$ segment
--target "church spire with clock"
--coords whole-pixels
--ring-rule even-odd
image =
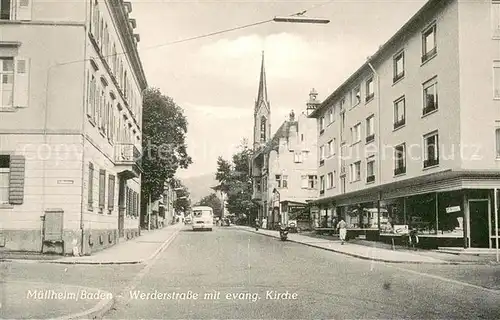
[[[255,102],[254,115],[254,150],[258,149],[262,145],[266,143],[270,138],[271,125],[270,120],[270,104],[268,100],[265,70],[264,59],[264,52],[262,52],[262,58],[260,76],[257,98]]]

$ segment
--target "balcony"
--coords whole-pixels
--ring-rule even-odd
[[[429,60],[437,54],[437,49],[435,46],[433,49],[428,52],[423,54],[421,58],[421,62],[424,63]]]
[[[119,175],[126,180],[133,178],[138,178],[142,172],[141,163],[142,154],[139,150],[134,144],[130,143],[119,143],[115,145],[115,153],[114,158],[115,166],[119,169],[118,172]]]
[[[432,112],[433,111],[438,109],[438,107],[437,100],[436,102],[432,102],[427,104],[423,109],[423,115],[425,115]]]
[[[368,183],[374,182],[375,180],[375,175],[369,175],[371,176],[367,176],[366,181]]]

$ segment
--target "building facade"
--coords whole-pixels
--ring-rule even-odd
[[[51,2],[36,0],[2,0],[0,19],[0,68],[2,75],[0,116],[0,246],[13,250],[69,252],[76,249],[83,254],[88,254],[114,244],[120,240],[135,237],[139,232],[139,207],[140,179],[142,92],[147,86],[137,49],[138,35],[134,34],[135,20],[130,18],[131,4],[120,0],[101,1]]]
[[[255,106],[254,121],[254,147],[251,167],[253,183],[253,191],[252,200],[258,203],[259,210],[258,215],[260,221],[265,221],[264,226],[270,229],[276,228],[279,222],[285,223],[289,217],[300,220],[301,210],[305,208],[306,204],[317,197],[316,154],[316,121],[303,112],[296,117],[292,110],[288,120],[284,121],[280,127],[273,136],[269,136],[271,114],[267,94],[264,64],[264,58],[262,63],[258,96]],[[308,106],[320,104],[317,100],[317,93],[312,89]],[[308,215],[306,214],[301,227],[309,227]]]
[[[498,204],[496,188],[500,187],[500,66],[500,1],[438,1],[430,0],[387,42],[321,104],[312,114],[318,123],[320,198],[316,203],[329,220],[344,217],[350,229],[380,230],[380,240],[386,235],[392,237],[406,226],[419,232],[421,245],[429,247],[448,246],[479,247],[491,248],[495,246]]]

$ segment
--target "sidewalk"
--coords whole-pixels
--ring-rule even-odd
[[[297,234],[293,233],[289,233],[288,238],[289,241],[327,250],[363,259],[383,262],[396,263],[423,264],[441,264],[445,265],[456,264],[485,264],[478,261],[461,261],[453,260],[448,257],[444,258],[444,254],[432,253],[433,256],[405,251],[391,250],[377,247],[375,242],[372,246],[356,244],[347,241],[343,246],[338,240],[334,240]],[[243,226],[236,226],[239,228],[248,231],[272,237],[279,239],[279,231],[260,229],[256,232],[254,228]]]
[[[0,315],[4,319],[89,319],[101,317],[113,306],[114,299],[111,293],[99,289],[50,283],[38,283],[11,281],[6,282],[0,282]]]
[[[136,264],[143,263],[153,258],[163,250],[175,237],[184,225],[179,223],[174,225],[170,225],[160,229],[149,231],[141,231],[141,236],[135,238],[130,240],[119,243],[111,247],[95,253],[89,256],[73,257],[60,257],[55,260],[53,256],[46,259],[27,260],[3,259],[3,261],[22,261],[30,263],[47,263],[70,264]]]

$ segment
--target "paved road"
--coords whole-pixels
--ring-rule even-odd
[[[344,319],[348,318],[421,319],[449,318],[458,319],[500,319],[500,295],[481,288],[441,277],[439,270],[431,273],[429,267],[419,266],[388,265],[361,260],[345,256],[231,228],[217,228],[212,232],[193,232],[189,230],[182,231],[166,251],[138,274],[125,290],[115,309],[107,314],[105,318],[222,319],[228,318],[237,319],[275,318],[288,319]],[[279,296],[287,299],[275,299]]]

